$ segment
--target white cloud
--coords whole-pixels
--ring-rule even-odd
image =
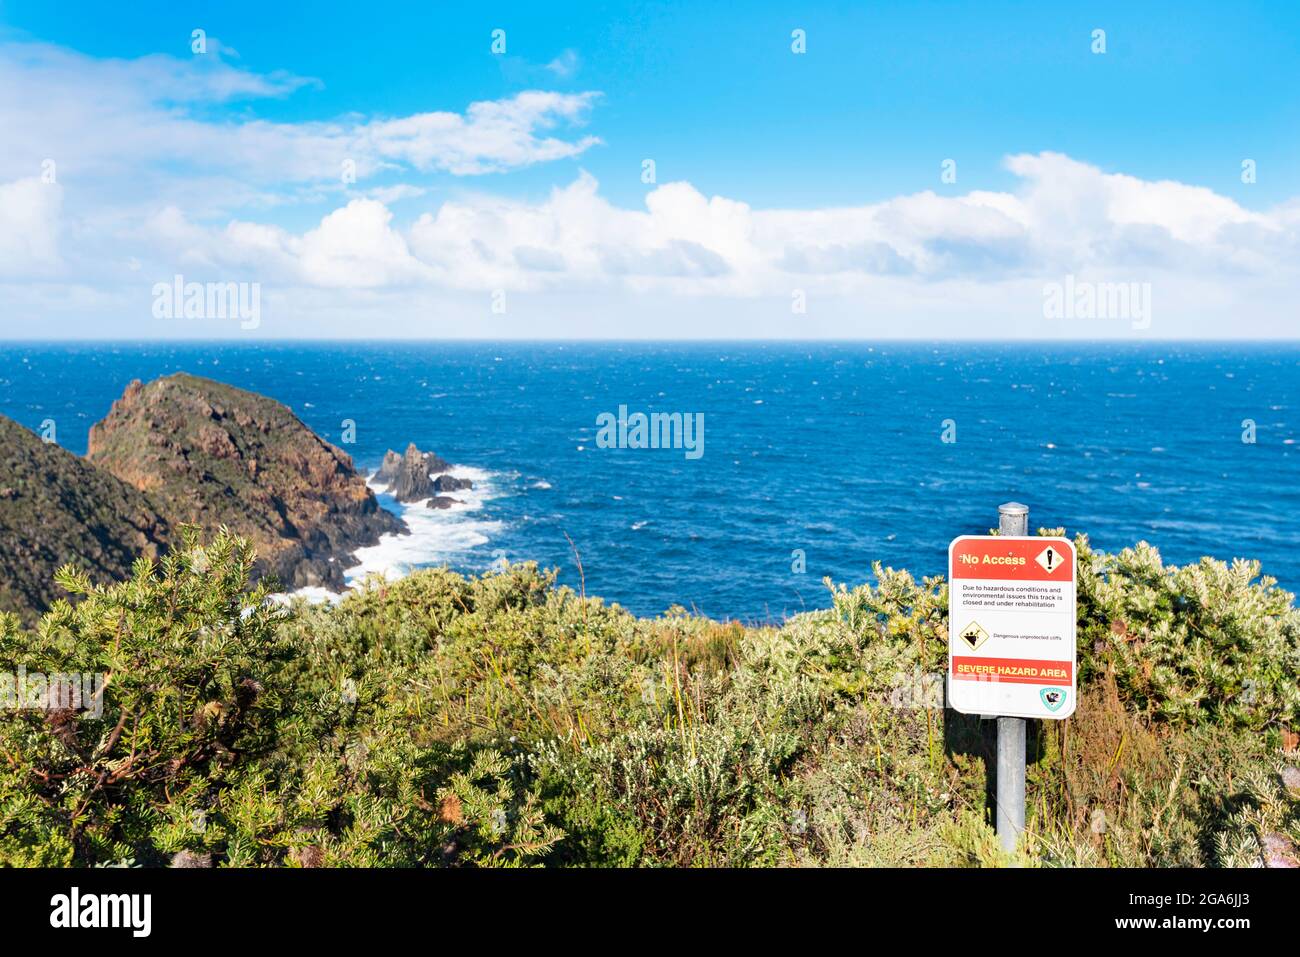
[[[371,287],[401,284],[429,277],[431,270],[411,256],[404,238],[390,226],[392,214],[383,204],[373,200],[354,200],[345,207],[325,216],[319,227],[306,233],[298,247],[303,279],[309,284],[318,286]]]
[[[47,183],[35,177],[0,185],[0,276],[22,277],[27,276],[40,277],[55,273],[60,265],[59,240],[60,223],[59,216],[62,203],[62,188],[56,183]]]
[[[1021,177],[1021,187],[1010,193],[976,192],[948,198],[927,191],[863,206],[805,210],[761,210],[727,197],[706,196],[686,182],[663,184],[648,193],[642,209],[619,208],[602,196],[596,180],[586,173],[537,202],[480,194],[448,200],[403,228],[380,198],[355,198],[299,235],[272,224],[237,219],[220,228],[199,226],[175,206],[159,210],[141,230],[159,260],[247,270],[270,281],[328,288],[373,288],[420,285],[461,292],[506,289],[529,292],[583,290],[713,297],[787,296],[797,287],[832,295],[867,295],[888,285],[892,296],[933,302],[938,286],[994,298],[1011,283],[1054,281],[1068,272],[1101,280],[1219,283],[1230,300],[1235,286],[1249,280],[1295,285],[1297,273],[1297,208],[1255,214],[1204,188],[1109,174],[1059,154],[1009,157],[1006,165]]]
[[[558,130],[582,125],[598,94],[527,91],[502,100],[470,103],[464,112],[436,111],[396,117],[344,117],[336,120],[290,123],[248,118],[212,119],[211,105],[289,95],[318,83],[282,72],[260,74],[234,66],[215,53],[182,58],[156,54],[133,60],[100,60],[44,44],[0,43],[0,128],[6,131],[5,149],[0,152],[0,181],[32,174],[44,159],[54,159],[67,178],[73,176],[115,205],[124,205],[152,198],[204,207],[206,213],[284,201],[292,186],[306,184],[340,185],[344,161],[352,161],[361,187],[365,179],[387,168],[469,175],[503,171],[579,155],[600,141],[592,135],[565,137]]]
[[[886,276],[924,285],[970,279],[986,286],[1029,278],[1058,278],[1063,273],[1097,273],[1136,281],[1157,274],[1231,277],[1296,274],[1296,212],[1253,213],[1205,188],[1110,174],[1056,153],[1010,157],[1006,165],[1023,180],[1013,193],[974,192],[950,198],[926,191],[864,206],[806,210],[758,210],[733,199],[706,196],[687,183],[666,183],[647,194],[644,210],[617,208],[600,196],[596,181],[587,174],[537,204],[486,196],[448,201],[410,226],[410,251],[433,269],[438,281],[460,288],[553,288],[568,284],[603,284],[695,295],[775,295],[799,285],[819,281],[840,292],[867,288]]]
[[[659,185],[634,206],[614,205],[586,172],[535,200],[466,192],[434,204],[426,187],[409,180],[441,172],[461,176],[497,173],[582,154],[600,140],[580,133],[598,94],[533,91],[468,105],[463,112],[432,111],[401,117],[351,117],[303,123],[271,122],[202,107],[300,93],[313,82],[284,74],[257,75],[215,55],[190,60],[165,56],[103,61],[41,45],[0,45],[0,124],[10,139],[0,154],[0,274],[6,293],[37,314],[61,295],[82,310],[142,302],[138,289],[180,271],[201,279],[248,278],[273,286],[285,310],[324,304],[376,332],[401,332],[404,316],[426,315],[430,303],[482,303],[492,290],[509,290],[515,307],[542,296],[619,314],[629,304],[662,303],[690,332],[730,334],[729,319],[698,327],[713,302],[743,311],[765,305],[786,335],[815,334],[815,315],[789,325],[791,291],[801,289],[815,302],[841,303],[827,334],[866,333],[852,323],[868,315],[892,333],[937,316],[964,330],[978,314],[983,331],[1042,332],[1041,288],[1068,273],[1101,281],[1150,282],[1167,322],[1213,314],[1229,328],[1289,334],[1300,280],[1300,199],[1257,212],[1205,187],[1112,173],[1053,151],[1007,157],[1015,188],[947,196],[925,191],[858,206],[762,210],[737,197],[707,195],[686,181]],[[337,206],[310,225],[283,215],[284,206],[305,200]],[[59,186],[36,179],[44,159],[56,160]],[[341,182],[342,161],[356,162],[357,183]],[[308,319],[289,335],[320,332]]]
[[[1068,324],[1044,319],[1043,288],[1069,274],[1096,281],[1152,283],[1155,334],[1181,336],[1294,335],[1294,301],[1300,285],[1300,202],[1256,213],[1204,188],[1112,174],[1057,154],[1008,157],[1020,181],[1011,192],[977,191],[950,198],[925,191],[871,204],[817,209],[758,209],[736,199],[705,195],[686,182],[653,188],[638,207],[615,206],[587,173],[536,201],[475,193],[440,202],[406,223],[375,197],[355,198],[300,232],[255,219],[234,219],[219,227],[197,224],[177,208],[164,208],[140,231],[150,250],[141,269],[118,281],[123,309],[139,314],[143,284],[179,271],[198,279],[257,279],[265,286],[267,335],[682,336],[1108,336],[1133,334],[1130,322]],[[19,313],[53,310],[47,287],[19,290]],[[810,311],[794,316],[789,306],[795,289],[805,293]],[[508,315],[489,311],[496,290],[508,292]],[[67,294],[84,311],[90,294],[79,287]],[[150,334],[208,334],[208,330],[167,328]]]
[[[544,66],[546,70],[561,78],[569,78],[577,72],[580,66],[580,59],[575,50],[567,49]]]
[[[538,131],[552,128],[561,122],[575,123],[581,121],[596,97],[595,93],[567,94],[529,90],[506,100],[473,102],[464,115],[446,112],[425,113],[397,119],[374,121],[355,128],[354,150],[364,156],[404,163],[419,171],[444,170],[457,175],[474,175],[523,167],[540,162],[576,156],[601,141],[592,135],[573,141],[537,135]]]
[[[389,204],[403,200],[417,198],[426,194],[427,189],[404,183],[399,183],[390,186],[374,187],[366,191],[367,197],[385,204]]]

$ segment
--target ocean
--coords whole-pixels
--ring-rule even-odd
[[[561,582],[579,588],[578,555],[587,592],[648,616],[677,605],[717,618],[770,621],[830,603],[822,578],[853,584],[870,579],[873,561],[921,575],[944,574],[949,539],[995,526],[997,504],[1014,499],[1029,505],[1031,524],[1087,533],[1102,550],[1149,540],[1171,562],[1251,557],[1292,592],[1300,587],[1300,344],[798,343],[393,342],[237,343],[0,343],[0,412],[37,431],[52,424],[59,445],[83,455],[88,431],[129,382],[183,370],[260,392],[288,404],[307,425],[373,471],[386,449],[431,448],[476,482],[454,510],[437,512],[380,499],[407,517],[414,534],[365,550],[356,574],[442,564],[467,572],[482,572],[502,558],[559,568]],[[703,414],[701,448],[601,447],[599,420],[623,412]]]

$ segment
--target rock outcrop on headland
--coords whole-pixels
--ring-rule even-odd
[[[156,556],[169,541],[169,525],[143,493],[56,445],[49,444],[14,421],[0,415],[0,611],[14,612],[29,625],[59,597],[67,597],[52,581],[53,572],[68,562],[86,570],[93,581],[103,584],[128,577],[134,560],[141,555]]]
[[[195,523],[209,533],[223,524],[251,541],[257,549],[261,573],[273,572],[286,587],[320,586],[342,589],[344,569],[354,563],[354,549],[376,543],[381,534],[406,530],[403,522],[382,508],[347,454],[314,434],[286,406],[267,397],[187,374],[173,374],[146,384],[133,381],[106,417],[91,429],[87,460],[146,495],[169,523]]]

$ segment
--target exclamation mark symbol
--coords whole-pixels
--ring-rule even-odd
[[[1056,555],[1053,550],[1049,547],[1046,554],[1047,565],[1047,569],[1050,573],[1052,570],[1056,559]]]

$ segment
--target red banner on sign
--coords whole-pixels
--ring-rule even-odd
[[[953,579],[990,579],[1036,581],[1067,581],[1071,579],[1074,562],[1073,546],[1061,542],[1030,539],[1013,539],[1002,541],[995,538],[972,538],[958,539],[952,546],[951,565]]]
[[[1072,662],[1039,660],[952,656],[952,677],[956,680],[979,680],[1003,683],[1024,683],[1046,685],[1072,685]]]

